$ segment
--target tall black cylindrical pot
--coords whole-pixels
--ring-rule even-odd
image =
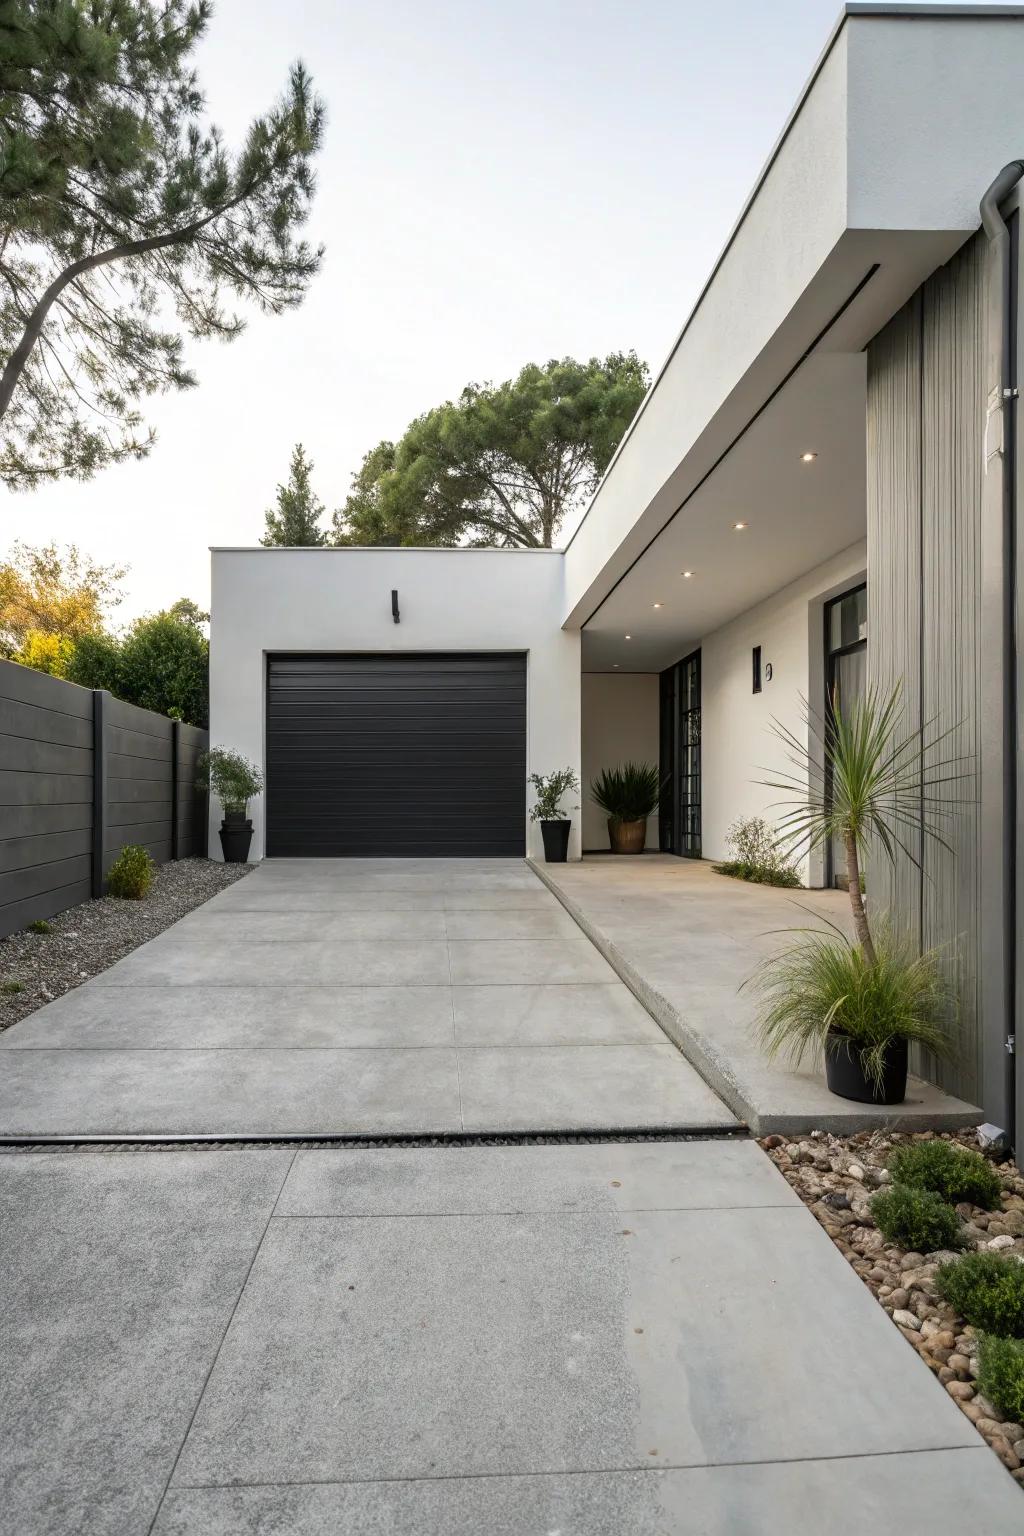
[[[908,1046],[905,1038],[893,1039],[886,1050],[881,1083],[877,1084],[868,1078],[863,1071],[860,1053],[847,1037],[836,1031],[830,1031],[826,1038],[825,1049],[826,1082],[829,1089],[835,1095],[855,1102],[888,1105],[901,1103],[905,1100],[908,1069]]]
[[[540,822],[546,862],[566,862],[569,838],[572,824],[570,819]]]
[[[252,822],[240,813],[228,813],[222,822],[220,830],[220,837],[224,860],[229,863],[247,862],[253,831]]]

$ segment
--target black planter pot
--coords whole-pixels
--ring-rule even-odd
[[[541,828],[546,862],[566,862],[569,838],[572,824],[570,819],[565,820],[541,821]]]
[[[253,832],[252,823],[243,813],[232,812],[225,814],[220,830],[220,838],[225,863],[247,862]]]
[[[829,1090],[837,1096],[856,1102],[889,1105],[901,1103],[905,1100],[908,1065],[908,1048],[906,1039],[894,1039],[886,1051],[882,1081],[878,1086],[866,1077],[862,1069],[859,1051],[851,1047],[849,1038],[837,1032],[830,1031],[826,1039],[825,1056],[826,1080]]]

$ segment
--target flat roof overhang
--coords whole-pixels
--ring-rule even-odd
[[[1020,8],[848,6],[692,313],[566,550],[565,626],[584,629],[584,666],[603,670],[609,643],[654,611],[655,588],[700,561],[717,591],[714,603],[687,582],[687,612],[672,643],[700,637],[855,541],[864,531],[864,346],[922,283],[979,227],[978,199],[1000,166],[1024,152],[1024,13]],[[740,560],[734,521],[760,528]],[[673,660],[654,645],[647,666]],[[800,462],[803,445],[820,455],[811,467]]]

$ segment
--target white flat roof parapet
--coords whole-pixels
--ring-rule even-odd
[[[979,225],[978,201],[997,170],[1024,149],[1024,7],[901,6],[850,4],[843,11],[708,280],[566,549],[566,624],[577,628],[587,618],[808,349],[857,352],[928,275]]]
[[[561,548],[537,548],[477,546],[398,546],[384,545],[362,546],[282,546],[247,545],[243,546],[208,546],[211,554],[271,555],[284,553],[325,554],[373,554],[378,556],[396,554],[415,555],[548,555],[565,553]]]

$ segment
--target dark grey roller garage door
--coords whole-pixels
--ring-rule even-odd
[[[267,852],[269,856],[516,856],[524,854],[526,747],[526,668],[522,655],[309,655],[271,656],[268,661],[267,750]]]

